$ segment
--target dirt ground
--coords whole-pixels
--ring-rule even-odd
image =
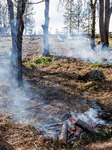
[[[48,150],[48,149],[52,150],[57,148],[54,144],[52,139],[44,137],[42,132],[34,127],[35,125],[42,127],[42,124],[47,122],[50,117],[61,119],[63,115],[72,111],[83,112],[87,110],[91,107],[94,101],[98,102],[103,109],[111,113],[112,107],[112,65],[102,65],[100,64],[94,65],[90,62],[86,63],[80,59],[60,57],[47,64],[41,64],[33,67],[29,66],[32,60],[40,56],[41,56],[43,50],[42,43],[42,37],[31,39],[24,39],[23,46],[23,70],[24,90],[18,89],[17,84],[15,81],[5,69],[4,63],[6,63],[8,67],[11,52],[9,48],[11,48],[11,38],[2,38],[0,44],[0,54],[1,62],[0,66],[1,70],[0,79],[0,129],[1,137],[0,141],[1,145],[5,145],[3,149],[9,150],[9,146],[13,146],[14,149],[19,150]],[[73,45],[71,41],[69,41],[69,44],[51,38],[50,41],[50,51],[52,55],[65,56],[71,48],[73,51]],[[85,74],[94,69],[99,69],[103,72],[107,79],[103,82],[94,81],[94,82],[87,81],[77,80],[77,76]],[[112,143],[111,139],[103,141],[99,141],[96,143],[92,142],[88,145],[83,145],[79,148],[76,149],[103,149],[112,149]],[[59,146],[58,149],[63,150],[68,149],[74,149],[66,146]],[[14,101],[19,97],[18,101]],[[12,93],[15,91],[16,95]]]

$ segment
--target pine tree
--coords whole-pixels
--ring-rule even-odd
[[[78,0],[75,2],[72,0],[68,0],[66,3],[65,8],[65,12],[63,16],[64,18],[65,29],[68,29],[70,34],[72,34],[74,30],[75,29],[79,35],[80,32],[84,32],[83,31],[86,26],[84,25],[85,23],[84,21],[87,17],[87,11],[85,11],[83,7],[82,0]]]
[[[83,33],[90,35],[91,33],[91,21],[92,23],[91,14],[92,13],[91,10],[89,3],[87,3],[87,5],[85,7],[84,12],[85,10],[85,15],[83,21],[82,27]]]
[[[72,34],[75,27],[74,20],[74,11],[75,7],[74,9],[74,4],[73,0],[69,0],[71,1],[67,1],[65,8],[66,11],[65,12],[63,16],[64,18],[64,22],[65,26],[64,29],[65,29],[71,34]]]

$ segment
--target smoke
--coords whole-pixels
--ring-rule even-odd
[[[86,37],[82,35],[83,36],[79,36],[75,37],[73,42],[74,44],[74,48],[73,50],[68,52],[67,56],[70,57],[74,57],[79,58],[85,61],[86,62],[91,61],[89,62],[95,63],[100,62],[98,63],[103,63],[103,58],[107,59],[108,61],[109,62],[110,62],[112,57],[112,53],[109,48],[105,47],[105,49],[104,47],[102,52],[102,43],[96,46],[95,50],[93,51],[91,48],[90,42],[91,42],[89,37],[87,35]]]
[[[0,54],[0,99],[0,112],[5,113],[7,113],[10,117],[11,118],[15,120],[15,122],[19,123],[22,125],[33,125],[35,128],[40,130],[41,128],[43,131],[45,135],[46,131],[48,136],[54,136],[54,133],[53,135],[50,129],[49,131],[49,125],[48,127],[44,127],[47,126],[48,124],[55,123],[56,123],[60,121],[60,116],[54,114],[58,113],[53,111],[54,107],[47,104],[47,100],[42,99],[39,95],[35,88],[28,82],[25,76],[23,76],[23,82],[24,86],[23,88],[19,88],[18,85],[16,78],[17,73],[16,68],[13,68],[13,70],[10,66],[10,61],[11,51],[10,51],[11,40],[9,41],[6,37],[6,41],[4,43],[4,37],[0,44],[7,46],[7,48],[5,48],[1,49]],[[6,54],[9,54],[9,57],[6,57]],[[51,115],[51,111],[54,112]],[[58,107],[57,110],[55,111],[58,111]],[[6,44],[9,43],[10,43],[10,44]]]
[[[96,46],[94,50],[91,49],[91,40],[89,36],[85,35],[80,35],[70,36],[70,34],[69,33],[66,37],[66,39],[64,35],[58,35],[57,39],[58,39],[58,41],[57,46],[55,42],[51,42],[51,47],[55,47],[55,49],[52,49],[52,53],[57,53],[57,55],[61,55],[60,54],[64,55],[64,56],[69,58],[70,57],[76,58],[77,59],[81,59],[85,61],[86,62],[91,61],[89,62],[96,63],[112,63],[112,50],[108,47],[104,47],[102,50],[103,43],[101,43],[97,45]],[[59,38],[61,39],[60,41]],[[53,46],[54,45],[56,46]],[[61,50],[61,53],[60,52]]]
[[[100,109],[100,113],[104,114],[102,113],[104,113],[100,108],[101,107],[97,106],[98,108],[89,108],[86,112],[82,113],[71,112],[71,115],[74,116],[74,115],[77,117],[73,118],[76,120],[79,119],[85,122],[90,125],[98,124],[102,124],[103,125],[107,124],[106,121],[100,118],[99,119],[98,112],[99,114],[99,109]]]
[[[17,77],[17,73],[16,68],[13,68],[13,70],[10,66],[10,59],[11,53],[10,48],[11,44],[11,40],[9,40],[9,38],[2,37],[1,40],[0,44],[2,44],[2,47],[0,51],[0,95],[1,103],[0,101],[1,110],[7,113],[13,117],[13,119],[14,119],[22,123],[22,124],[28,124],[28,123],[25,123],[25,120],[23,119],[30,118],[31,120],[31,116],[33,117],[30,111],[24,110],[31,105],[37,105],[40,101],[42,104],[43,100],[42,99],[41,100],[38,94],[37,97],[37,102],[31,101],[31,99],[33,96],[30,91],[31,85],[27,82],[25,78],[23,76],[24,80],[24,89],[18,88],[18,84],[16,79]],[[31,123],[29,119],[29,123],[30,124]],[[36,100],[36,97],[35,98]]]

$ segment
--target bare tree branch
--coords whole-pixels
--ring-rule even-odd
[[[94,8],[97,2],[97,0],[95,0],[94,4]]]
[[[26,2],[26,4],[38,4],[42,2],[45,2],[45,0],[42,0],[38,2],[31,2],[33,3],[29,2]],[[15,0],[15,2],[20,2],[17,0]]]
[[[33,3],[29,2],[26,2],[26,4],[38,4],[46,1],[44,0],[39,1],[41,2],[31,2]],[[20,1],[16,0],[13,0],[16,2],[22,2],[19,0]]]
[[[44,2],[45,2],[45,0],[41,0],[43,1],[32,3],[28,2],[28,3],[25,4],[38,4]]]

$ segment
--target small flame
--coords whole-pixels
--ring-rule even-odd
[[[112,119],[112,116],[109,118]]]
[[[79,127],[78,126],[75,132],[73,131],[72,130],[70,134],[68,134],[69,139],[74,138],[72,137],[76,137],[81,134],[82,129]]]
[[[75,124],[76,120],[74,118],[77,116],[73,114],[72,117],[71,121]]]
[[[73,132],[72,127],[69,127],[68,130],[68,136],[72,134],[74,131]]]

